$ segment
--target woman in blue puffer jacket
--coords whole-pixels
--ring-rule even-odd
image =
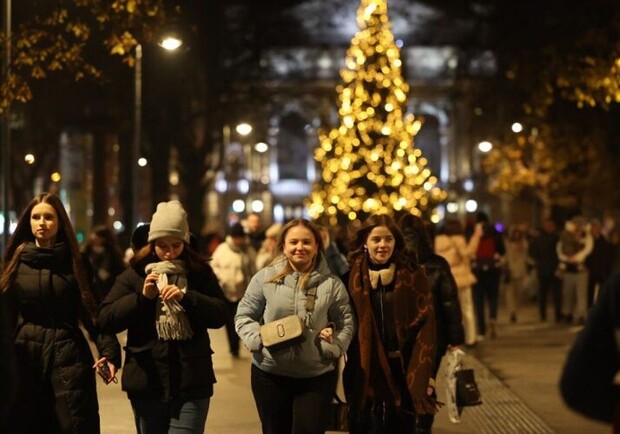
[[[304,219],[297,219],[286,224],[281,231],[277,249],[279,253],[272,263],[254,275],[239,305],[235,319],[236,330],[247,348],[253,353],[251,378],[252,388],[264,434],[324,433],[327,410],[334,394],[337,378],[336,362],[341,355],[345,354],[354,332],[354,322],[348,296],[342,281],[331,273],[323,256],[320,232],[314,224]],[[292,314],[300,315],[306,326],[303,341],[284,348],[271,349],[264,346],[260,334],[261,324],[277,320]],[[313,309],[307,302],[307,297],[312,297],[316,288],[316,296]]]

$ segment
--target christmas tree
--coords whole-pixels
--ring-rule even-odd
[[[430,214],[441,200],[445,200],[445,192],[437,187],[437,179],[426,166],[427,162],[419,149],[414,148],[414,138],[423,123],[411,114],[403,114],[409,87],[401,75],[400,51],[395,42],[387,12],[386,0],[361,0],[357,15],[359,30],[352,40],[346,56],[346,67],[339,72],[344,84],[337,86],[340,126],[327,133],[320,132],[320,145],[315,152],[315,158],[320,165],[319,174],[307,204],[311,217],[335,225],[363,219],[373,213],[411,212],[417,215]]]

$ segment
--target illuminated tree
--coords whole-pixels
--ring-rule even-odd
[[[549,127],[539,123],[543,127],[526,130],[522,133],[509,135],[482,160],[483,168],[489,177],[488,184],[489,191],[496,194],[507,194],[516,198],[525,190],[531,191],[542,204],[544,212],[548,214],[553,205],[558,205],[572,207],[583,198],[594,193],[590,189],[600,189],[602,185],[607,185],[606,174],[612,172],[605,165],[600,144],[603,140],[601,135],[580,135],[577,130],[584,128],[578,124],[569,130],[552,131]]]
[[[153,36],[154,30],[163,22],[164,16],[163,0],[65,0],[48,4],[38,4],[31,2],[21,2],[15,5],[15,17],[19,19],[16,24],[11,36],[11,64],[7,75],[0,84],[0,114],[14,102],[27,102],[33,98],[32,85],[34,81],[43,79],[50,74],[63,72],[78,81],[88,77],[101,78],[101,66],[96,63],[96,50],[88,48],[100,44],[109,54],[121,56],[131,67],[134,63],[133,50],[139,37],[145,43]],[[6,48],[6,36],[0,32],[0,53]]]
[[[339,111],[340,126],[327,133],[320,132],[320,145],[315,152],[315,158],[320,166],[319,176],[308,202],[309,212],[312,218],[327,220],[332,224],[341,224],[365,218],[369,214],[378,212],[391,214],[401,211],[417,214],[430,213],[439,201],[445,199],[445,193],[436,186],[437,179],[426,166],[427,162],[419,149],[414,148],[414,138],[423,123],[412,115],[403,113],[409,88],[401,73],[400,51],[394,41],[385,0],[362,0],[357,15],[359,30],[352,40],[346,59],[346,67],[339,72],[344,83],[336,88],[340,104]]]

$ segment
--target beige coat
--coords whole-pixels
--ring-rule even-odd
[[[449,264],[453,275],[459,288],[469,287],[476,283],[476,278],[472,271],[471,262],[475,255],[479,240],[479,236],[472,236],[468,244],[463,235],[449,235],[441,234],[435,237],[435,252],[439,255],[444,257]]]

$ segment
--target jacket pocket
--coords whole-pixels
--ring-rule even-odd
[[[199,389],[210,389],[212,384],[216,382],[212,361],[212,356],[213,352],[208,341],[203,340],[197,341],[188,341],[179,346],[180,368],[180,390],[185,391]]]
[[[128,392],[140,393],[149,392],[149,394],[157,394],[162,388],[162,379],[158,372],[157,365],[153,352],[153,344],[148,344],[143,346],[128,346],[124,347],[126,355],[122,376],[122,389]]]

